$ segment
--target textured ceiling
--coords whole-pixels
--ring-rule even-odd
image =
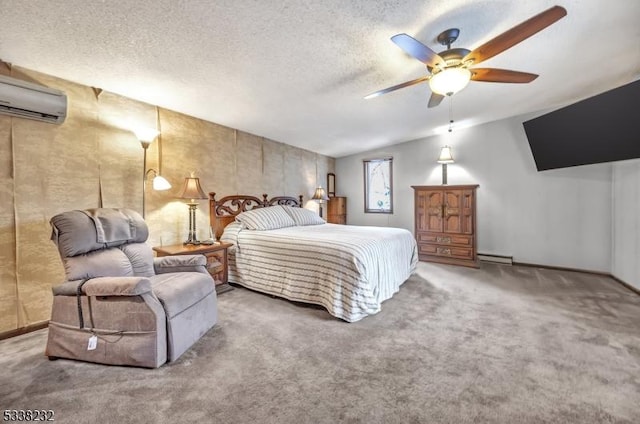
[[[397,33],[406,32],[438,52],[443,49],[434,41],[438,33],[453,26],[462,29],[455,47],[473,48],[556,3],[568,9],[567,17],[481,65],[541,74],[533,83],[520,85],[472,82],[453,98],[453,114],[457,126],[467,126],[520,114],[564,105],[640,78],[640,1],[634,0],[321,0],[117,0],[32,0],[28,1],[0,0],[0,60],[116,93],[320,153],[337,157],[435,134],[448,124],[449,103],[447,99],[436,109],[427,109],[429,87],[425,83],[369,100],[362,99],[368,93],[427,74],[422,64],[403,53],[389,38]]]

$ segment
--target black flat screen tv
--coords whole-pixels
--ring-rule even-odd
[[[523,123],[525,131],[538,171],[598,163],[640,158],[640,80],[628,84],[554,111]]]

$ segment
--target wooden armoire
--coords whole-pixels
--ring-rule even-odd
[[[434,186],[413,186],[415,197],[415,232],[420,260],[473,267],[478,267],[476,232],[476,190],[479,185],[438,185]]]

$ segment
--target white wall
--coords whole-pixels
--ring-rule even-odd
[[[613,164],[613,226],[612,275],[640,289],[640,164],[640,160],[631,160],[629,161],[617,162]]]
[[[416,140],[374,151],[336,159],[337,193],[348,197],[348,223],[354,225],[386,225],[406,228],[413,231],[414,223],[414,206],[412,185],[441,184],[441,167],[436,162],[441,145],[451,145],[456,163],[449,166],[449,184],[476,183],[480,185],[478,192],[478,252],[513,256],[515,261],[606,272],[611,272],[611,232],[612,164],[601,164],[537,172],[522,125],[523,117],[517,117],[465,129],[454,129],[454,133]],[[384,155],[394,156],[393,171],[394,215],[364,214],[362,159]]]

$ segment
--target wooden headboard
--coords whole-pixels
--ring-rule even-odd
[[[286,196],[278,196],[268,199],[268,194],[263,194],[261,200],[257,197],[248,195],[233,195],[224,197],[219,200],[215,199],[216,192],[211,192],[209,195],[209,205],[210,225],[215,234],[216,239],[219,239],[222,234],[225,227],[230,223],[234,221],[236,216],[245,211],[272,206],[279,205],[298,207],[303,207],[303,197],[301,194],[298,198]]]

